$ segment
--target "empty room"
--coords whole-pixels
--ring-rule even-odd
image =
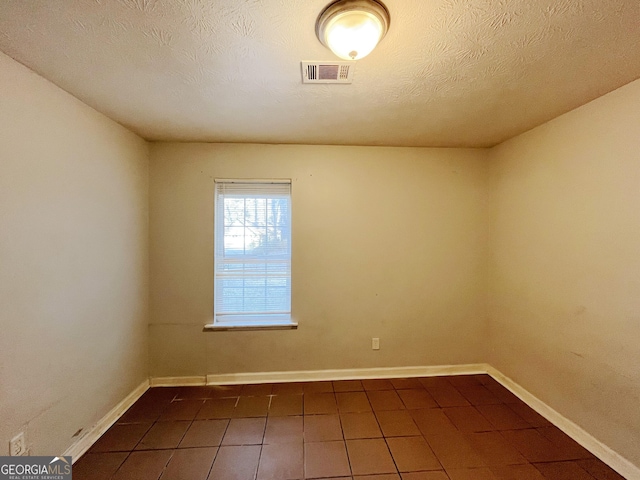
[[[19,478],[39,460],[60,479],[123,480],[599,480],[640,479],[640,3],[636,0],[338,0],[0,0],[0,478]]]

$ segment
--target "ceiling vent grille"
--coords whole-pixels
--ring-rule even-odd
[[[306,62],[301,62],[302,79],[303,83],[328,83],[351,84],[353,79],[353,74],[355,67],[355,63],[346,61],[326,62]]]

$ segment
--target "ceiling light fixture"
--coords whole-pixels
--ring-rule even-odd
[[[390,21],[389,12],[383,4],[375,0],[338,0],[325,8],[316,21],[316,33],[319,40],[340,58],[347,60],[358,60],[368,55],[385,35],[388,29]]]

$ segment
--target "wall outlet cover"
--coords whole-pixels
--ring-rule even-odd
[[[20,432],[19,434],[14,437],[10,440],[10,456],[23,456],[27,454],[26,443],[25,439],[24,432]]]

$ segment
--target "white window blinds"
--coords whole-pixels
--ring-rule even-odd
[[[291,306],[291,184],[289,180],[259,181],[235,180],[215,180],[215,249],[214,313],[216,323],[289,321]]]

